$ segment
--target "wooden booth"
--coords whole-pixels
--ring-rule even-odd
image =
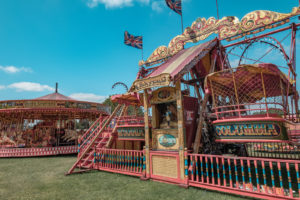
[[[173,182],[180,184],[184,184],[185,165],[184,162],[184,149],[192,150],[196,135],[197,123],[199,120],[200,104],[203,100],[200,92],[203,83],[202,82],[204,78],[208,73],[221,68],[219,64],[221,53],[219,40],[215,39],[208,42],[201,44],[182,50],[177,54],[162,64],[155,68],[156,69],[144,77],[135,81],[131,87],[131,91],[138,92],[143,91],[145,127],[145,140],[146,162],[146,174],[147,178]],[[152,119],[150,123],[149,118],[152,114]]]

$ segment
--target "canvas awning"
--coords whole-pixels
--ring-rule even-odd
[[[197,66],[201,68],[202,73],[207,74],[211,66],[210,61],[210,57],[209,52],[218,44],[218,40],[214,39],[205,43],[199,44],[189,48],[183,50],[178,53],[161,65],[154,71],[145,78],[136,80],[133,84],[130,90],[136,92],[145,89],[155,87],[164,86],[168,86],[172,81],[176,81],[180,78],[186,73],[190,71],[200,60],[204,61],[199,65]]]
[[[111,100],[114,102],[119,102],[117,103],[132,105],[141,106],[143,104],[142,97],[141,99],[140,94],[136,93],[127,93],[123,94],[119,94],[111,96]]]

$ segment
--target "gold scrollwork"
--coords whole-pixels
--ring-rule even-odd
[[[246,35],[257,33],[265,30],[266,29],[273,28],[284,24],[288,22],[290,17],[295,16],[300,14],[300,7],[294,7],[291,13],[280,13],[271,11],[261,10],[251,12],[245,15],[240,21],[237,17],[232,16],[226,17],[221,18],[223,19],[218,20],[213,17],[208,18],[207,20],[204,18],[199,18],[193,22],[191,26],[186,28],[183,34],[177,36],[172,39],[167,47],[163,46],[158,47],[150,56],[146,61],[140,61],[139,64],[140,66],[144,65],[148,66],[162,62],[166,60],[177,53],[183,49],[185,44],[190,42],[195,43],[201,40],[207,39],[210,35],[218,33],[221,40],[225,39],[231,41],[240,38]]]

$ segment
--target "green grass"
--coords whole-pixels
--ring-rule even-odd
[[[98,171],[94,171],[81,174],[76,174],[68,176],[63,175],[72,165],[75,161],[77,157],[69,156],[63,157],[52,157],[30,158],[0,159],[0,200],[19,200],[36,199],[40,200],[49,199],[53,200],[62,199],[70,199],[74,200],[79,199],[86,200],[93,199],[97,200],[116,199],[128,200],[141,199],[145,200],[149,199],[160,200],[158,199],[168,200],[181,199],[179,200],[206,199],[210,200],[235,199],[243,199],[231,195],[194,188],[185,189],[174,185],[151,181],[142,181],[138,178],[129,176]]]

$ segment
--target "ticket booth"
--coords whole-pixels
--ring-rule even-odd
[[[148,70],[152,72],[143,77],[136,80],[131,88],[131,92],[141,92],[143,95],[144,111],[145,129],[145,162],[146,178],[150,178],[156,180],[170,182],[184,185],[187,178],[185,172],[185,153],[193,149],[199,120],[199,105],[201,101],[201,96],[199,92],[202,86],[199,82],[210,72],[213,65],[213,70],[218,69],[216,66],[218,55],[216,50],[219,46],[217,39],[182,50],[178,53],[153,70]],[[195,92],[191,95],[191,91],[187,88],[187,84],[192,85]],[[189,76],[190,80],[185,77]],[[153,56],[158,55],[154,53]]]
[[[198,99],[193,97],[185,96],[179,88],[178,92],[176,91],[176,87],[162,87],[152,92],[150,99],[150,103],[152,108],[152,134],[151,141],[152,147],[150,150],[150,169],[151,178],[154,178],[181,183],[180,156],[185,148],[190,149],[192,148],[192,141],[194,140],[196,128],[196,119],[198,108]]]

